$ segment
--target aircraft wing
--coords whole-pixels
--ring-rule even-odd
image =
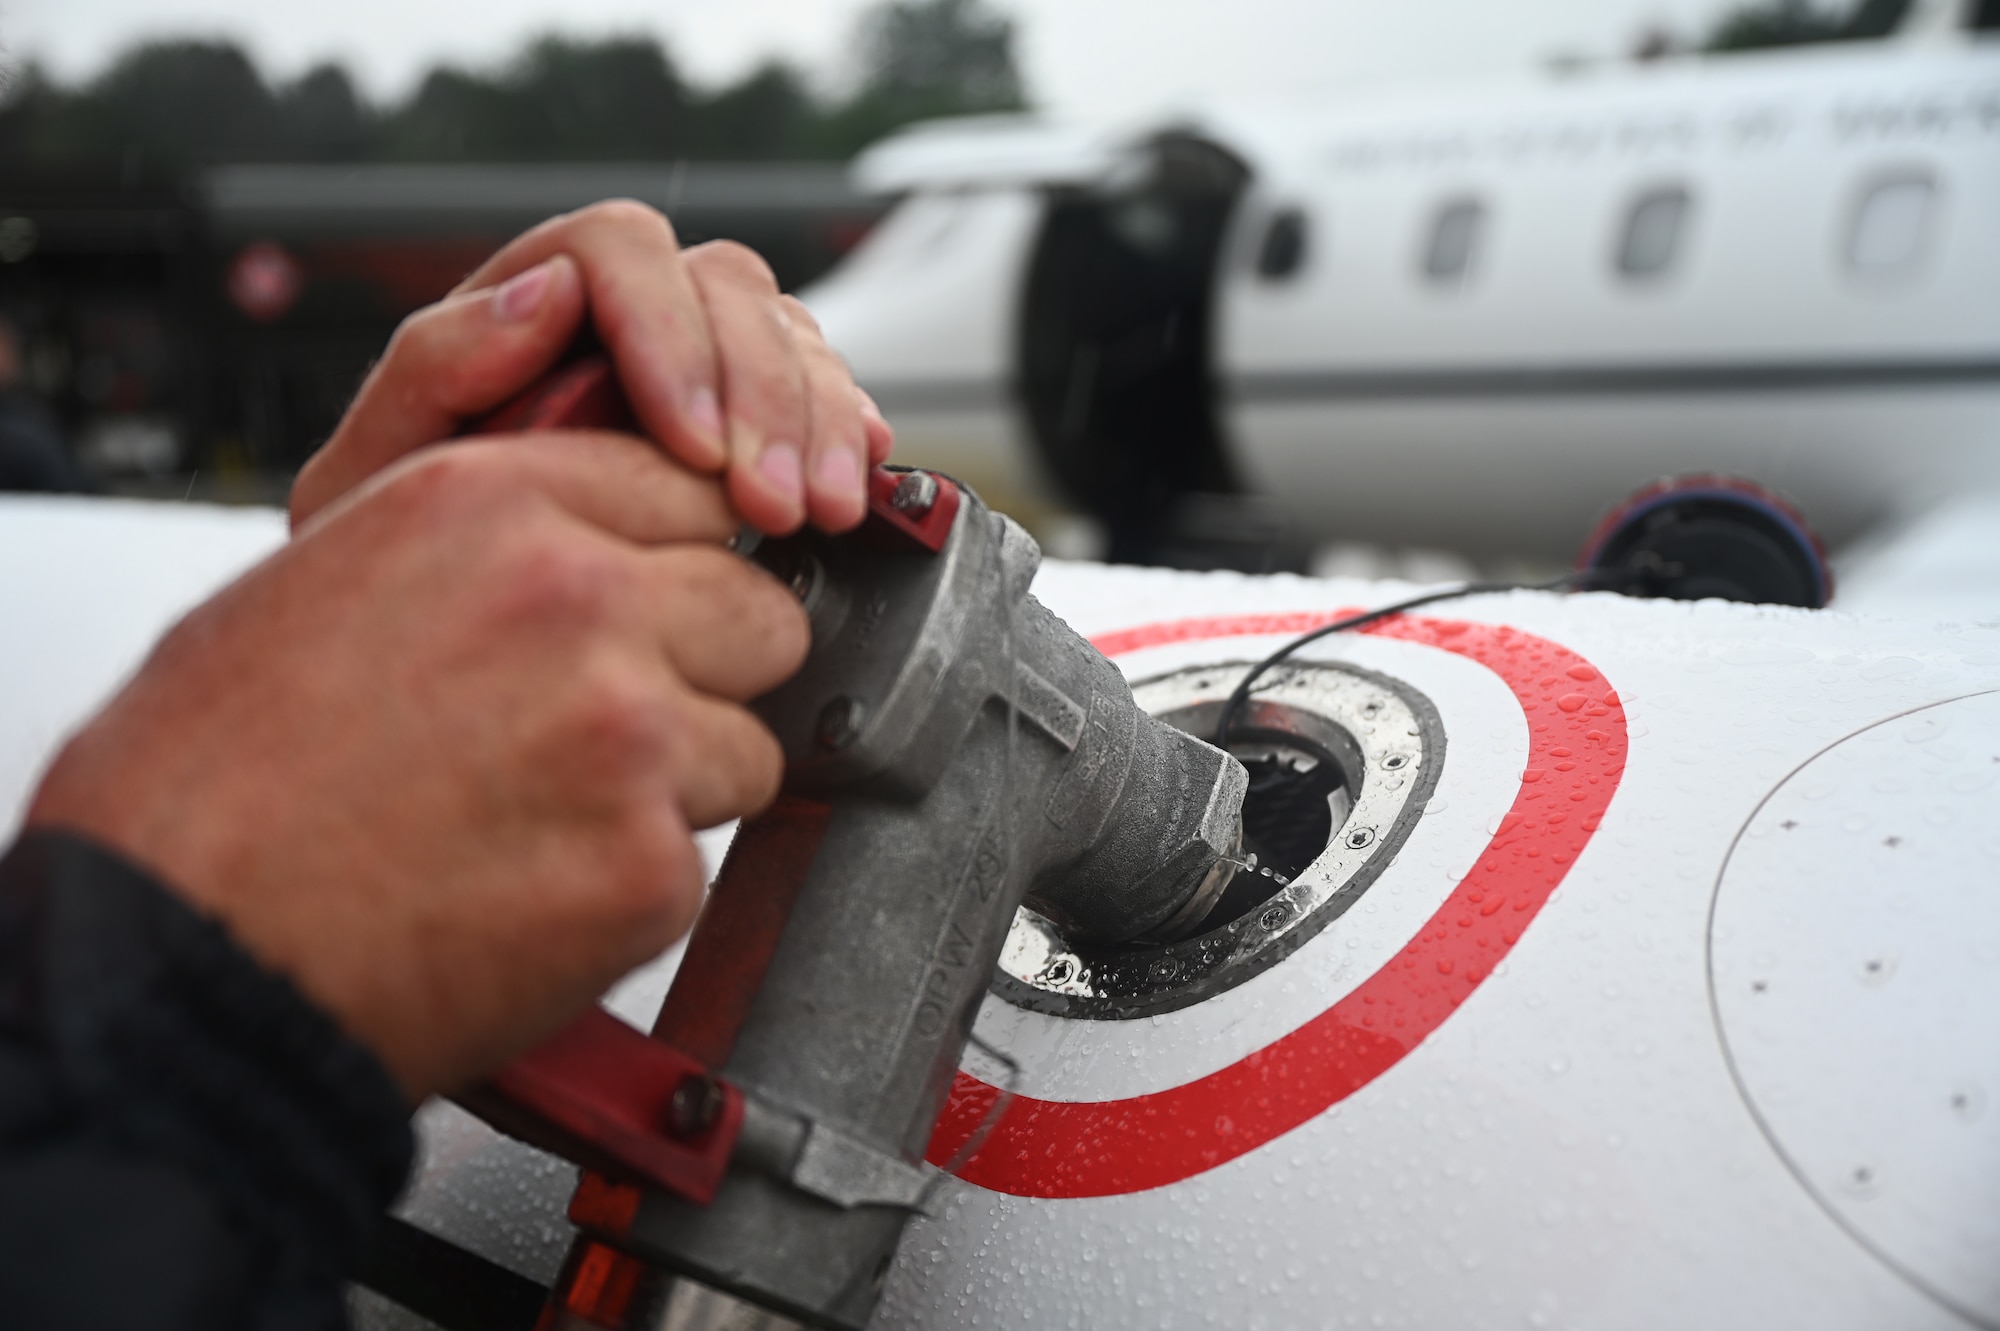
[[[2000,492],[1974,492],[1946,502],[1862,542],[1836,562],[1835,609],[1910,619],[1987,623],[2000,622]]]
[[[880,1326],[1492,1325],[1921,1327],[2000,1326],[2000,1117],[1991,1013],[1999,1009],[2000,626],[1972,622],[1992,600],[1992,503],[1969,497],[1915,524],[1851,570],[1857,607],[1921,611],[1904,617],[1524,592],[1437,606],[1312,645],[1256,695],[1289,729],[1269,741],[1342,764],[1349,797],[1304,862],[1218,936],[1161,945],[1136,969],[1020,922],[978,1030],[1014,1067],[969,1056],[930,1150],[941,1161],[973,1142],[935,1213],[913,1225],[889,1279]],[[13,811],[49,751],[185,608],[285,539],[280,514],[95,501],[0,500],[0,806]],[[1407,585],[1049,563],[1035,591],[1125,669],[1146,705],[1169,711],[1214,703],[1245,663],[1342,611],[1395,600]],[[400,1208],[410,1221],[534,1279],[549,1280],[565,1243],[570,1171],[444,1107],[420,1115],[425,1165]],[[374,1331],[407,1324],[364,1301],[359,1324]],[[1917,600],[1945,572],[1959,589]],[[998,1085],[1018,1094],[990,1123]]]
[[[10,837],[38,774],[61,739],[110,695],[175,619],[285,540],[286,518],[276,510],[65,497],[0,496],[0,675],[0,839]]]

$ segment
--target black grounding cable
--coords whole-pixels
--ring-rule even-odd
[[[1378,608],[1349,616],[1299,635],[1252,667],[1229,695],[1218,718],[1213,743],[1227,752],[1228,742],[1236,718],[1256,682],[1269,671],[1312,642],[1336,633],[1350,631],[1407,611],[1440,602],[1476,595],[1517,591],[1544,591],[1574,589],[1585,583],[1618,575],[1622,568],[1578,570],[1541,583],[1473,582],[1422,594]]]

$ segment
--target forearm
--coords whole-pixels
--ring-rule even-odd
[[[341,1280],[406,1174],[410,1149],[406,1104],[380,1064],[283,979],[262,969],[223,932],[145,874],[89,842],[56,831],[29,832],[0,861],[0,1319],[22,1328],[300,1328],[339,1325]]]

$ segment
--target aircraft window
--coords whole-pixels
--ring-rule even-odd
[[[1423,274],[1437,285],[1455,286],[1462,283],[1470,273],[1484,221],[1485,211],[1483,204],[1474,199],[1457,199],[1445,203],[1436,213],[1423,257]]]
[[[1877,182],[1865,193],[1854,215],[1847,251],[1848,265],[1860,275],[1887,275],[1910,268],[1921,256],[1929,227],[1935,188],[1929,177],[1908,176]]]
[[[1306,220],[1301,210],[1293,208],[1280,211],[1273,216],[1266,230],[1258,252],[1256,268],[1259,275],[1268,280],[1281,280],[1294,274],[1303,266],[1306,250]]]
[[[1651,189],[1636,198],[1628,211],[1616,257],[1619,272],[1628,278],[1649,279],[1664,276],[1674,265],[1691,203],[1689,192],[1679,185]]]

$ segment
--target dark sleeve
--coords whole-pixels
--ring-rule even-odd
[[[23,1331],[213,1331],[224,1328],[283,1331],[344,1326],[342,1282],[406,1175],[411,1151],[407,1104],[381,1065],[283,979],[261,968],[214,922],[198,914],[142,871],[81,837],[31,831],[0,858],[0,1324]]]

